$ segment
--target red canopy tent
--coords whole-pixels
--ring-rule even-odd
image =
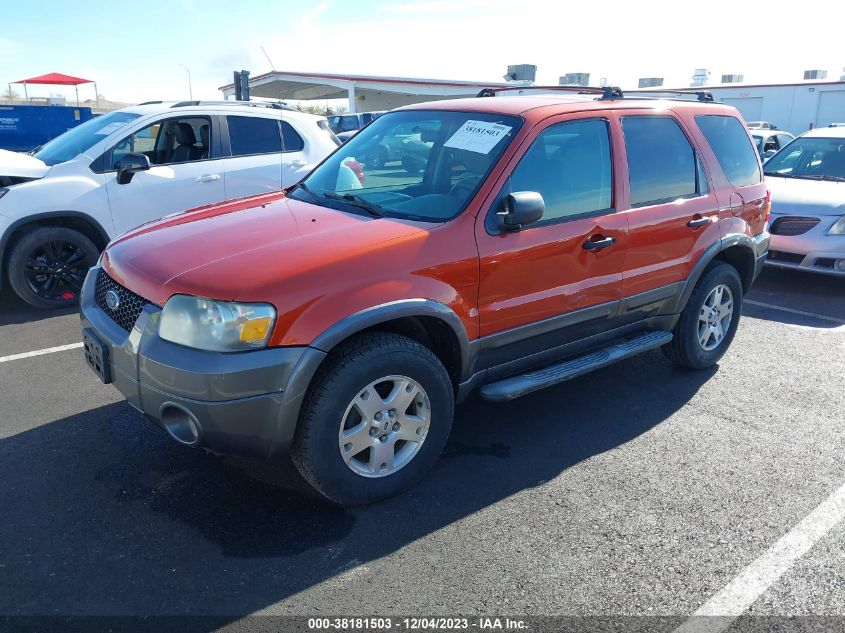
[[[77,106],[79,105],[78,85],[93,82],[96,94],[97,92],[96,82],[55,72],[10,83],[24,84],[25,96],[28,101],[28,94],[26,86],[30,84],[51,85],[67,85],[75,87]],[[96,99],[98,103],[98,93]]]

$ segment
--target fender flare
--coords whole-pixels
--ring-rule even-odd
[[[754,240],[745,234],[730,234],[722,238],[708,247],[693,267],[673,308],[672,312],[678,314],[685,308],[694,288],[707,266],[722,252],[732,247],[739,246],[747,251],[753,271],[757,255]]]
[[[461,379],[465,380],[469,373],[470,357],[470,341],[465,327],[459,316],[450,307],[438,302],[421,298],[413,298],[394,301],[369,308],[348,316],[329,327],[314,339],[310,346],[326,353],[342,341],[363,330],[393,320],[406,317],[433,317],[445,322],[456,336],[461,357]]]

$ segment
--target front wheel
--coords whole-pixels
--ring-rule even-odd
[[[715,365],[728,349],[735,335],[739,322],[743,299],[743,289],[739,274],[733,266],[723,262],[714,262],[705,271],[697,283],[685,307],[673,332],[674,338],[663,349],[668,358],[677,365],[693,369],[702,369]]]
[[[292,451],[293,460],[303,477],[321,494],[333,502],[344,505],[368,503],[400,493],[419,481],[437,460],[449,435],[454,409],[454,391],[446,369],[430,349],[406,337],[387,333],[370,333],[352,339],[330,357],[316,377],[303,406]]]
[[[15,244],[11,251],[9,259],[9,283],[21,299],[34,306],[43,309],[59,308],[74,304],[78,301],[88,269],[96,263],[98,255],[97,247],[84,235],[75,230],[64,227],[53,226],[38,228],[24,235]]]

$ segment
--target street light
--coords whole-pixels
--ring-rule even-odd
[[[192,102],[193,100],[192,89],[191,78],[191,74],[190,70],[186,65],[182,64],[177,64],[182,67],[186,70],[188,78],[189,90],[189,98]]]

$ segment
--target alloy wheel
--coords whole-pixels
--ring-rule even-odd
[[[719,284],[708,294],[700,310],[698,321],[698,340],[701,347],[706,351],[711,351],[718,347],[727,335],[732,321],[734,302],[730,288],[724,284]]]
[[[25,262],[24,275],[27,284],[31,290],[41,298],[52,301],[75,301],[81,291],[85,276],[91,265],[85,252],[79,245],[63,240],[53,240],[39,244],[29,254]]]
[[[409,463],[419,451],[428,433],[431,415],[430,403],[427,394],[420,384],[407,376],[391,375],[373,381],[360,391],[347,407],[341,422],[338,438],[339,450],[346,465],[355,473],[365,477],[376,478],[391,475]]]

